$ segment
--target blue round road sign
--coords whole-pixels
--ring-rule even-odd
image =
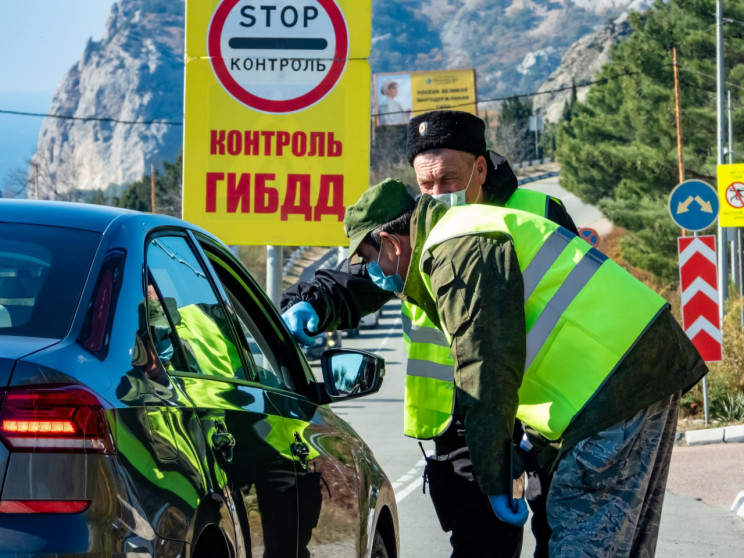
[[[673,221],[682,229],[693,231],[701,231],[711,226],[719,214],[719,202],[716,190],[711,185],[699,180],[688,180],[681,183],[674,188],[670,195],[668,208]]]

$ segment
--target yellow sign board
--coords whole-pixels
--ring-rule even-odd
[[[727,164],[717,166],[718,181],[717,184],[720,209],[719,220],[720,227],[740,227],[744,226],[744,164]]]
[[[371,0],[262,0],[260,5],[240,0],[186,0],[186,47],[183,218],[203,227],[232,245],[347,245],[342,222],[346,206],[354,203],[368,185],[369,161],[368,93],[370,88]]]
[[[463,70],[429,71],[404,73],[382,73],[374,75],[374,85],[377,120],[377,125],[387,125],[406,124],[411,117],[428,111],[445,109],[465,111],[477,115],[475,71],[471,69]]]

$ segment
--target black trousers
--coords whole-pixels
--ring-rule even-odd
[[[450,558],[520,558],[523,536],[523,528],[510,525],[500,521],[494,514],[487,496],[482,493],[474,478],[469,449],[464,446],[464,435],[461,439],[463,446],[452,450],[452,443],[437,445],[436,456],[427,458],[426,474],[430,495],[442,529],[446,532],[451,532],[450,541],[453,551]],[[524,462],[528,477],[528,487],[526,498],[533,514],[531,527],[536,540],[535,558],[548,557],[548,545],[551,532],[547,522],[546,505],[550,476],[545,470],[538,467],[536,461],[528,454]]]

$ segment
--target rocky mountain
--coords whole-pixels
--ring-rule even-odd
[[[533,97],[533,107],[547,120],[554,123],[561,118],[562,111],[571,94],[571,86],[575,83],[577,87],[577,97],[580,102],[584,101],[589,89],[587,84],[591,84],[601,67],[610,60],[610,50],[613,45],[618,43],[631,32],[627,19],[630,10],[644,11],[652,3],[645,0],[634,0],[618,17],[579,39],[568,48],[563,55],[559,65],[542,84],[538,89],[538,94]]]
[[[175,160],[182,143],[183,80],[184,0],[120,0],[113,5],[103,40],[89,42],[79,62],[68,72],[55,93],[49,113],[71,118],[47,118],[43,124],[29,179],[34,172],[46,197],[59,197],[73,189],[88,190],[108,189],[110,194],[118,194],[123,187],[149,173],[150,165]],[[373,0],[371,65],[373,72],[388,72],[464,68],[476,68],[479,101],[498,100],[510,95],[533,93],[550,77],[553,82],[545,87],[552,90],[570,80],[571,75],[591,76],[599,68],[597,52],[607,53],[608,44],[619,39],[622,17],[629,8],[642,9],[650,0],[428,0]],[[539,96],[542,108],[548,112],[548,105],[562,106],[562,97]],[[552,75],[563,61],[569,69]]]
[[[149,173],[150,164],[161,167],[163,161],[174,161],[182,145],[183,90],[184,3],[167,0],[121,0],[113,5],[104,36],[99,42],[89,41],[78,63],[71,68],[56,90],[49,114],[70,116],[64,119],[48,118],[43,122],[29,174],[37,172],[41,191],[47,197],[63,197],[73,189],[89,190],[113,188],[112,194],[120,194],[121,187]],[[156,122],[148,124],[127,124],[135,122]]]

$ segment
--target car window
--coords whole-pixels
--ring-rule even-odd
[[[67,228],[20,224],[0,223],[0,335],[61,339],[65,336],[70,325],[101,236],[97,233]]]
[[[155,336],[155,343],[171,336],[175,329],[176,348],[184,357],[185,365],[174,359],[167,363],[166,369],[187,372],[193,372],[225,378],[247,379],[240,355],[240,345],[235,341],[223,308],[203,268],[185,237],[169,236],[160,236],[150,241],[147,252],[147,267],[149,275],[148,294],[148,313],[151,330]]]
[[[287,382],[282,373],[279,361],[266,340],[238,298],[228,286],[224,286],[235,312],[238,322],[245,337],[248,349],[252,356],[257,370],[259,382],[267,386],[288,389]]]
[[[246,342],[248,351],[252,356],[258,371],[259,380],[263,385],[296,391],[300,384],[292,371],[299,368],[296,355],[293,360],[294,349],[272,322],[265,309],[268,302],[253,284],[244,281],[241,273],[228,261],[208,245],[202,244],[208,259],[229,299]]]

